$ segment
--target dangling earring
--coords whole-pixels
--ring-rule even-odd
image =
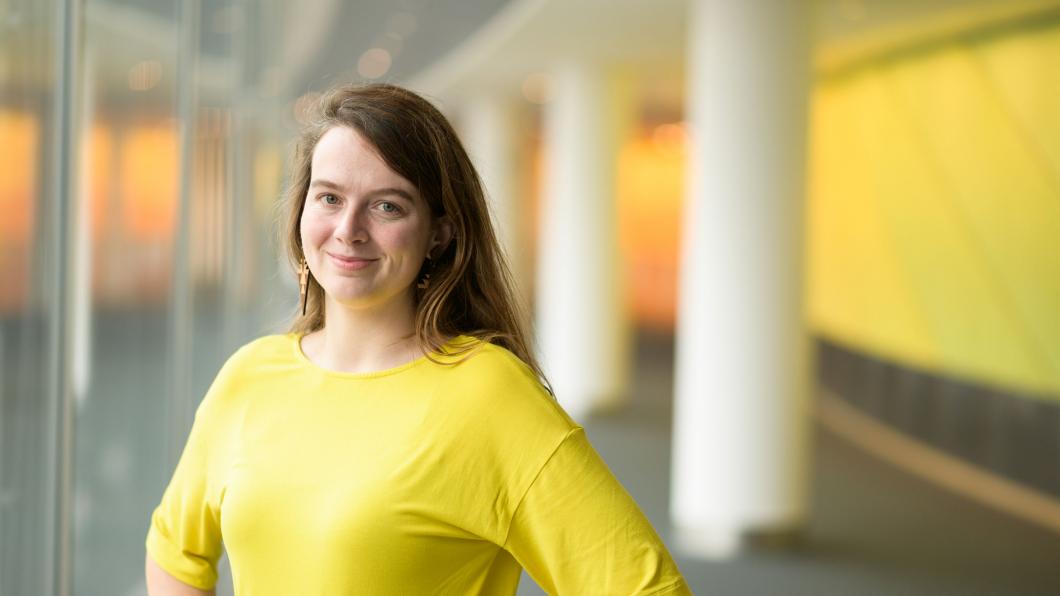
[[[305,316],[307,307],[309,278],[310,272],[307,262],[303,256],[298,269],[300,289],[300,299],[302,316]]]
[[[416,287],[421,290],[427,290],[430,284],[430,272],[424,274],[424,275],[419,282]],[[429,252],[426,256],[428,263],[428,268],[433,270],[433,263]]]

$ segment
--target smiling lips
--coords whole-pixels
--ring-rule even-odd
[[[328,255],[336,266],[344,270],[350,271],[363,269],[373,263],[378,259],[369,259],[357,257],[346,257],[327,252]]]

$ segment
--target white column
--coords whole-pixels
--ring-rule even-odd
[[[537,326],[542,364],[563,407],[578,420],[589,412],[618,406],[626,397],[629,385],[629,327],[626,302],[620,277],[614,186],[619,138],[622,132],[626,100],[621,86],[597,66],[571,63],[560,66],[553,73],[551,99],[543,108],[545,179],[538,238],[537,297]]]
[[[467,150],[484,184],[493,217],[493,222],[517,284],[520,296],[528,305],[531,284],[527,238],[529,209],[525,202],[523,165],[527,158],[523,150],[523,117],[518,100],[499,94],[482,93],[470,100],[462,110],[460,121],[463,140]]]
[[[802,313],[803,273],[804,149],[808,86],[807,3],[782,0],[692,0],[688,63],[689,95],[687,104],[692,136],[686,203],[678,315],[671,506],[680,546],[704,556],[724,556],[734,551],[750,533],[797,530],[807,514],[808,448],[808,344]]]

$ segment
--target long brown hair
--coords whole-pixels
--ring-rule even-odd
[[[300,136],[293,158],[291,181],[285,196],[286,222],[283,241],[294,272],[304,256],[301,244],[300,222],[310,182],[312,155],[322,135],[336,125],[351,128],[368,140],[391,169],[412,183],[429,205],[433,217],[448,215],[453,223],[453,237],[444,252],[428,261],[430,280],[427,289],[414,289],[416,339],[425,355],[440,351],[449,337],[464,335],[505,347],[528,365],[546,387],[550,386],[533,353],[522,306],[516,300],[512,277],[492,225],[480,178],[452,126],[442,114],[424,98],[404,88],[389,84],[341,85],[324,93]],[[324,290],[311,276],[305,316],[299,311],[289,330],[303,335],[324,327]],[[447,353],[468,356],[475,346],[447,346]]]

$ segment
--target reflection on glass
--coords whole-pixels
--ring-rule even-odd
[[[58,9],[50,4],[16,0],[0,8],[0,154],[0,369],[0,594],[45,594],[51,589],[55,530],[53,515],[56,495],[56,449],[54,384],[48,383],[55,350],[50,334],[55,324],[53,302],[49,289],[56,266],[48,230],[54,223],[58,152],[54,142],[56,89],[54,36]]]
[[[76,404],[72,548],[75,595],[131,594],[142,588],[142,533],[157,489],[171,469],[166,439],[174,433],[171,414],[173,281],[180,187],[180,128],[176,111],[177,83],[173,76],[177,55],[178,2],[163,10],[123,8],[102,0],[91,0],[85,5],[84,44],[92,59],[85,62],[82,132],[83,191],[77,195],[78,212],[87,216],[88,241],[81,244],[90,255],[81,255],[80,262],[90,268],[84,359],[87,363],[86,388]],[[145,28],[155,34],[145,40]]]

